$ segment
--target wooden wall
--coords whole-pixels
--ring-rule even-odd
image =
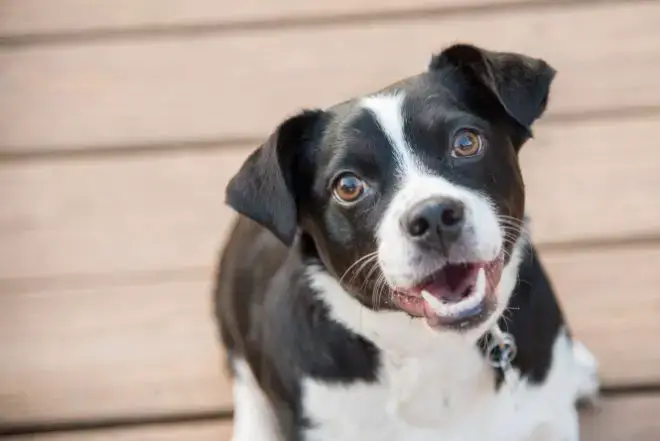
[[[244,158],[281,119],[304,106],[322,106],[384,85],[424,68],[431,53],[454,41],[469,41],[495,49],[519,51],[546,58],[559,71],[550,110],[522,155],[535,236],[576,334],[599,356],[605,389],[601,410],[584,415],[583,431],[586,441],[656,440],[660,438],[660,187],[660,1],[427,0],[335,0],[327,2],[300,0],[0,0],[0,436],[47,441],[153,440],[228,441],[231,410],[230,387],[224,374],[210,309],[210,276],[232,214],[223,204],[223,187]]]

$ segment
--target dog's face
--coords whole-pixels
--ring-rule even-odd
[[[376,93],[342,103],[326,110],[307,111],[286,120],[261,148],[253,153],[227,187],[227,202],[239,212],[262,224],[289,246],[299,231],[326,267],[354,297],[370,308],[400,309],[413,316],[424,317],[432,327],[464,329],[483,322],[505,299],[498,298],[497,284],[520,233],[524,211],[524,187],[518,163],[518,150],[529,137],[531,124],[544,112],[554,71],[546,62],[516,54],[491,52],[468,45],[455,45],[433,57],[428,71],[395,84]]]

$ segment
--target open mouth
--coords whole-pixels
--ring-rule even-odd
[[[451,327],[466,328],[484,321],[496,308],[496,300],[495,291],[500,279],[503,263],[502,257],[489,262],[472,262],[456,264],[448,264],[428,276],[410,289],[395,291],[393,299],[399,308],[415,316],[425,317],[430,327]]]

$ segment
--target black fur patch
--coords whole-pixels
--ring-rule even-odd
[[[518,351],[511,366],[532,384],[539,384],[544,382],[551,367],[553,359],[552,354],[555,341],[564,323],[564,319],[553,288],[534,247],[530,246],[526,250],[519,268],[518,280],[509,303],[509,309],[498,322],[499,327],[504,331],[511,333],[515,339]],[[503,372],[496,368],[496,387],[500,387],[504,379]],[[484,349],[486,345],[483,339],[479,344],[480,348]]]
[[[360,106],[358,100],[350,100],[325,110],[305,111],[284,121],[260,148],[253,153],[227,187],[226,202],[243,215],[232,230],[221,257],[215,295],[221,337],[229,355],[246,360],[275,409],[284,440],[302,441],[302,430],[312,424],[301,409],[300,380],[306,376],[330,383],[347,384],[356,381],[376,381],[381,357],[375,345],[330,319],[326,308],[310,287],[305,272],[312,265],[319,265],[339,280],[357,259],[377,250],[375,230],[395,191],[395,158],[389,141],[369,111]],[[516,155],[531,133],[531,123],[543,113],[554,72],[545,62],[520,55],[490,52],[468,45],[454,45],[433,58],[428,71],[388,87],[382,93],[403,93],[404,134],[427,169],[463,187],[489,194],[500,214],[522,221],[524,210],[524,189]],[[532,249],[522,264],[506,326],[517,339],[518,355],[513,365],[534,383],[544,381],[552,361],[552,348],[563,319],[547,277]],[[479,128],[488,139],[489,149],[479,160],[454,163],[449,156],[454,130],[465,126]],[[332,180],[345,170],[357,171],[371,189],[356,205],[340,205],[332,196]],[[375,303],[373,295],[380,273],[366,271],[342,281],[344,288],[364,305],[374,310],[388,306]],[[508,234],[505,249],[509,252],[517,237]]]

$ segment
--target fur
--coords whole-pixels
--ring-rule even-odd
[[[576,402],[598,392],[597,363],[585,346],[573,340],[550,282],[526,229],[524,187],[517,154],[531,136],[533,123],[544,113],[555,72],[545,61],[514,53],[495,52],[459,43],[433,56],[427,71],[381,90],[320,110],[307,110],[286,119],[248,159],[227,186],[227,203],[240,214],[221,255],[215,297],[220,333],[234,377],[235,412],[233,441],[399,441],[475,441],[485,439],[508,441],[579,441]],[[509,369],[493,368],[485,348],[494,325],[514,336],[518,352]],[[336,192],[339,184],[346,194],[358,196],[349,200]],[[465,156],[459,150],[479,146]]]

